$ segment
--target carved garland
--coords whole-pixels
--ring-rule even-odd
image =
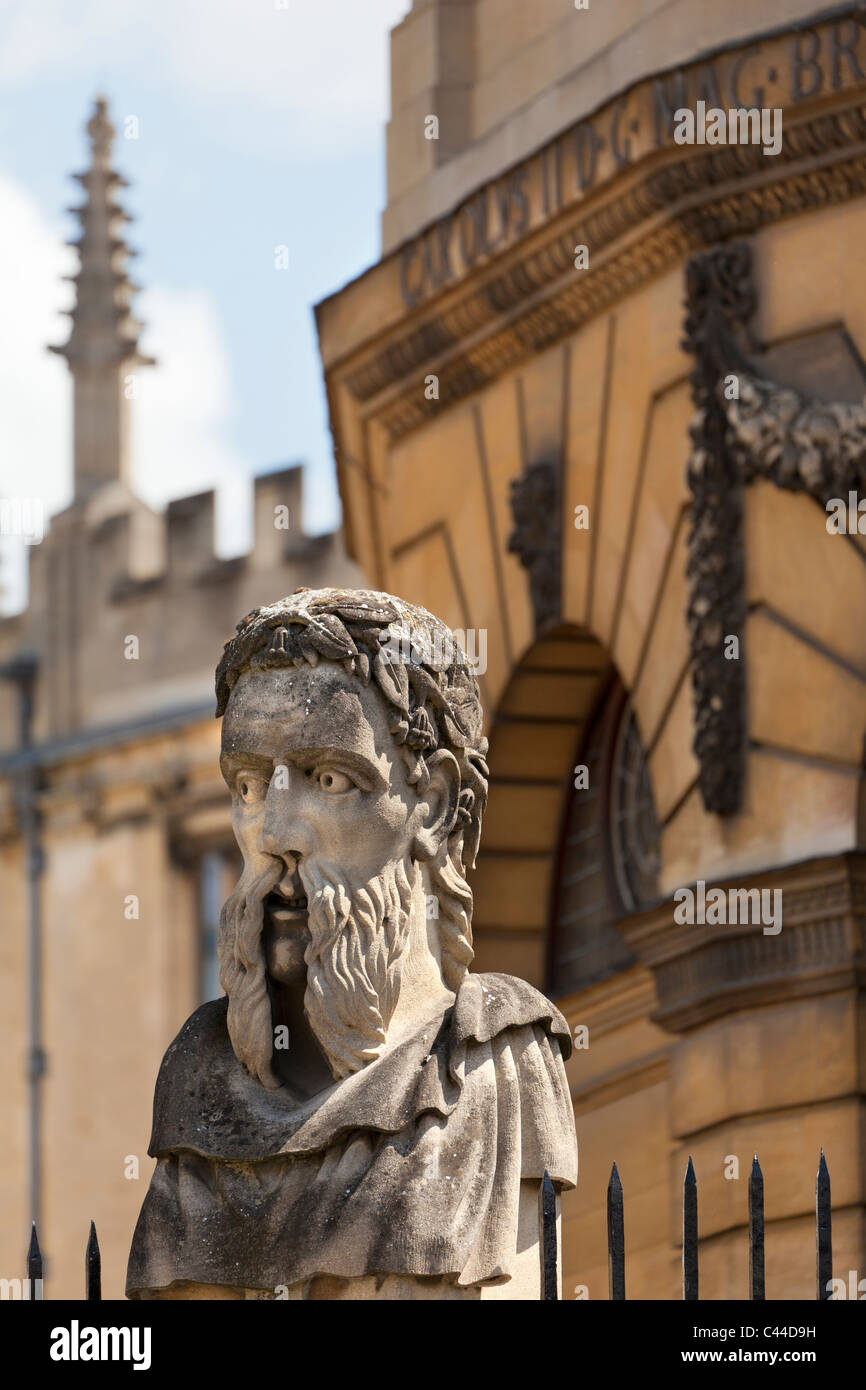
[[[691,529],[688,544],[689,597],[687,611],[694,703],[695,732],[694,749],[700,765],[700,787],[706,810],[729,816],[740,808],[744,778],[746,729],[744,657],[742,646],[745,612],[744,554],[742,530],[743,473],[729,441],[725,404],[717,389],[727,375],[743,372],[747,364],[743,349],[755,303],[749,246],[741,241],[694,257],[686,268],[687,308],[684,347],[696,358],[690,380],[697,413],[690,428],[692,450],[687,467],[687,481],[692,494]],[[740,644],[739,660],[725,658],[725,638],[735,636]]]
[[[560,488],[558,467],[549,460],[532,465],[525,473],[511,482],[510,503],[514,528],[508,539],[508,551],[517,555],[527,572],[537,636],[561,617],[561,585],[562,581]]]
[[[688,621],[696,732],[693,746],[700,765],[699,781],[705,809],[725,817],[738,812],[742,801],[747,748],[744,634],[746,610],[743,529],[743,488],[758,477],[787,490],[805,492],[824,507],[832,499],[866,489],[866,403],[825,402],[762,377],[747,356],[756,349],[747,327],[757,305],[749,244],[739,241],[694,256],[687,266],[687,315],[684,347],[696,358],[690,380],[697,413],[690,429],[692,448],[686,471],[693,502],[687,572],[689,582]],[[740,659],[725,657],[725,638],[737,636]],[[726,378],[736,377],[736,394],[726,390]]]
[[[847,498],[848,491],[866,491],[866,403],[825,402],[753,375],[745,374],[739,380],[739,399],[727,402],[728,437],[746,483],[762,477],[789,491],[805,491],[824,507],[832,498]]]

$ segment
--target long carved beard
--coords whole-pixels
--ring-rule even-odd
[[[409,934],[413,879],[419,871],[411,861],[398,861],[358,889],[350,892],[336,869],[302,859],[299,870],[308,900],[308,926],[312,938],[305,954],[308,975],[304,1010],[337,1080],[359,1069],[382,1052],[387,1028],[397,1002]],[[228,998],[227,1026],[234,1053],[252,1075],[270,1090],[282,1085],[273,1068],[273,1021],[263,940],[264,898],[275,888],[286,868],[277,860],[245,889],[240,884],[222,907],[219,938],[220,982]]]
[[[306,1015],[337,1080],[357,1071],[379,1055],[385,1044],[387,1027],[396,1006],[409,937],[412,882],[419,870],[411,861],[398,861],[351,893],[334,867],[302,860],[299,871],[308,897],[308,924],[312,939],[306,951],[307,983],[304,1002]]]
[[[220,983],[228,998],[227,1027],[234,1052],[250,1073],[271,1090],[282,1085],[272,1066],[274,1035],[263,939],[264,899],[276,886],[285,871],[282,861],[276,861],[245,890],[240,884],[227,900],[221,911],[218,950],[220,965]]]

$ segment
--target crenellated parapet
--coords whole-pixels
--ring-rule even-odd
[[[360,569],[346,557],[340,533],[308,536],[302,526],[302,467],[294,466],[254,479],[254,532],[249,552],[236,557],[220,558],[215,549],[215,495],[210,491],[174,500],[159,514],[120,484],[113,484],[55,517],[41,544],[31,549],[30,603],[26,613],[0,627],[0,653],[27,645],[37,651],[41,669],[37,700],[37,731],[43,740],[185,707],[207,706],[212,697],[214,660],[244,614],[303,585],[357,587],[364,583]],[[0,710],[0,748],[14,747],[15,729],[5,702]]]

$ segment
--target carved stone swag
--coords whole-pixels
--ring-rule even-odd
[[[689,594],[687,611],[695,718],[694,750],[700,766],[699,785],[706,810],[728,817],[741,810],[747,751],[745,620],[746,602],[743,508],[744,487],[759,478],[790,491],[805,492],[824,508],[831,499],[866,489],[866,403],[825,401],[766,378],[754,361],[760,350],[748,327],[757,305],[750,243],[738,240],[695,255],[687,264],[685,346],[696,362],[690,378],[696,411],[690,430],[692,448],[686,471],[692,499],[688,568]],[[726,638],[737,637],[739,659],[725,657]]]

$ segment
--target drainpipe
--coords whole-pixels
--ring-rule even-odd
[[[45,1054],[42,1044],[41,941],[40,889],[44,860],[37,795],[39,788],[39,767],[37,759],[27,755],[22,766],[15,774],[17,811],[28,874],[28,919],[29,965],[28,971],[29,1027],[28,1077],[29,1093],[29,1200],[31,1220],[39,1227],[41,1212],[42,1181],[41,1164],[41,1081],[45,1071]],[[36,655],[27,652],[0,666],[0,679],[16,685],[18,693],[19,743],[22,754],[29,755],[33,748],[32,730],[37,664]]]

